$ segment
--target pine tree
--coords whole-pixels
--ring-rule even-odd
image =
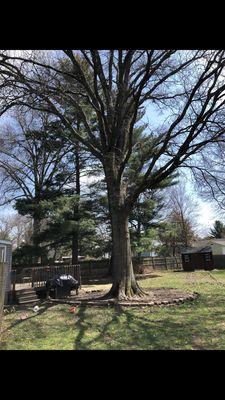
[[[225,50],[196,50],[186,51],[145,49],[141,50],[79,50],[65,49],[64,53],[70,66],[70,72],[65,71],[57,63],[60,54],[53,53],[53,57],[44,57],[36,51],[18,56],[6,51],[0,51],[0,70],[2,82],[1,113],[5,112],[19,103],[24,107],[40,108],[51,115],[57,116],[76,139],[80,142],[101,162],[107,184],[107,193],[112,231],[113,273],[113,285],[107,296],[119,299],[145,295],[135,279],[132,263],[129,228],[129,216],[140,194],[149,189],[155,189],[182,166],[190,168],[195,162],[195,156],[206,146],[223,138],[225,130],[223,116],[225,87],[222,80],[225,58]],[[134,128],[136,124],[138,112],[150,106],[163,110],[164,121],[156,127],[154,121],[140,142],[134,143]],[[86,129],[85,136],[79,134],[72,121],[65,117],[65,110],[67,106],[75,108]],[[98,130],[93,132],[90,119],[86,113],[86,104],[80,104],[80,95],[84,98],[95,114],[98,121]],[[135,169],[128,171],[131,158],[135,164]],[[67,88],[60,83],[68,78]],[[71,81],[77,84],[76,91],[71,85]],[[79,56],[83,56],[82,63]]]
[[[212,237],[217,238],[225,238],[225,226],[221,221],[217,220],[216,220],[213,227],[210,231]]]

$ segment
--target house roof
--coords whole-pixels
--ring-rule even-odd
[[[225,239],[214,239],[209,241],[212,243],[214,243],[225,246]]]
[[[11,244],[13,243],[9,240],[4,240],[0,239],[0,244],[4,244],[3,245],[7,244]]]
[[[212,239],[205,239],[197,241],[194,243],[193,244],[194,248],[196,244],[196,247],[202,246],[200,245],[205,246],[215,244],[222,245],[220,246],[225,246],[225,238],[218,239],[214,238],[210,238]]]
[[[183,254],[200,253],[208,253],[212,251],[212,250],[211,246],[204,246],[200,247],[188,248],[182,250],[181,253]]]

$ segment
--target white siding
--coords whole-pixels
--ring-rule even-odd
[[[7,264],[8,270],[6,287],[6,291],[10,291],[11,290],[11,286],[10,275],[12,264],[12,245],[9,241],[1,240],[0,241],[0,246],[4,247],[4,259],[3,261]]]
[[[218,244],[214,243],[211,245],[212,249],[212,254],[215,255],[225,255],[225,246]]]
[[[201,240],[194,243],[193,242],[193,247],[202,247],[211,246],[212,250],[212,254],[215,255],[225,255],[225,241],[223,238],[222,243],[219,243],[213,242],[213,238],[212,240]],[[214,239],[217,240],[219,239]]]

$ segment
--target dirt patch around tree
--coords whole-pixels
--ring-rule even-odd
[[[75,305],[103,306],[117,305],[126,306],[159,306],[177,304],[183,303],[186,301],[192,301],[198,297],[198,293],[194,292],[184,292],[180,290],[167,288],[160,288],[158,289],[149,289],[151,290],[144,289],[147,294],[143,297],[135,296],[130,300],[104,299],[104,295],[106,295],[108,291],[106,290],[98,290],[88,291],[81,289],[78,295],[72,295],[71,297],[64,299],[51,299],[50,302],[65,303]]]

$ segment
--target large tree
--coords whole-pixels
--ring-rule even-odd
[[[39,113],[35,115],[31,115],[25,117],[21,115],[14,118],[10,124],[2,127],[0,134],[0,181],[1,205],[9,203],[14,204],[14,206],[21,215],[28,215],[32,217],[33,221],[33,237],[34,253],[36,248],[38,253],[39,244],[37,237],[40,232],[41,226],[41,222],[44,216],[39,207],[41,201],[53,199],[62,193],[63,187],[74,181],[74,168],[70,170],[68,160],[73,152],[73,147],[67,143],[61,134],[62,127],[58,121],[52,121],[44,115]]]
[[[74,238],[74,233],[76,233],[79,239],[78,246],[79,244],[79,254],[84,255],[89,255],[89,250],[97,244],[96,231],[96,223],[91,214],[91,208],[89,204],[89,200],[80,199],[77,195],[63,195],[51,201],[42,201],[40,205],[45,215],[45,225],[38,237],[39,243],[42,243],[42,247],[52,250],[53,255],[49,258],[54,259],[56,255],[60,255],[60,250],[67,251],[66,255],[71,254],[72,256],[72,262],[74,265],[73,254],[73,245],[71,250],[71,242]],[[79,208],[76,212],[80,213],[74,219],[74,211],[77,207],[79,201]]]
[[[221,141],[212,144],[209,148],[205,148],[204,151],[199,154],[192,166],[191,170],[194,178],[195,187],[197,192],[204,200],[212,202],[215,208],[215,211],[218,211],[218,215],[224,214],[225,208],[225,143]]]
[[[60,53],[50,52],[46,54],[36,51],[18,55],[5,51],[0,53],[1,115],[15,105],[43,110],[56,116],[63,122],[73,138],[81,143],[101,162],[106,179],[108,199],[112,230],[113,254],[113,285],[108,295],[121,298],[144,294],[134,278],[131,255],[130,239],[128,225],[129,215],[140,194],[147,189],[155,189],[188,160],[205,146],[214,141],[223,139],[225,126],[223,117],[225,100],[225,86],[223,80],[225,61],[225,51],[221,50],[199,51],[151,50],[112,50],[106,51],[90,50],[74,51],[65,49],[64,54],[71,66],[69,73],[59,66]],[[144,137],[137,143],[133,140],[134,128],[137,123],[140,110],[150,105],[158,106],[164,111],[165,121],[157,125],[152,125],[147,129]],[[80,135],[72,119],[66,117],[65,108],[71,105],[75,108],[86,130],[85,135]],[[93,128],[85,107],[78,99],[83,96],[95,115],[97,122],[97,129]],[[132,157],[136,168],[131,172],[127,167]],[[88,66],[88,75],[83,63],[78,55],[82,56]],[[77,84],[75,92],[71,84],[71,79]],[[68,86],[61,83],[68,80]]]
[[[11,240],[14,248],[18,247],[23,243],[28,243],[30,240],[32,233],[32,223],[30,218],[25,217],[18,214],[15,214],[15,215],[8,216],[10,215],[4,216],[2,216],[0,222],[0,239],[6,239]]]
[[[178,251],[183,247],[187,247],[191,246],[192,241],[196,238],[198,226],[197,220],[198,214],[198,206],[197,202],[190,193],[188,193],[183,182],[168,190],[167,212],[168,221],[173,225],[176,233],[176,237],[174,238],[176,242]]]

